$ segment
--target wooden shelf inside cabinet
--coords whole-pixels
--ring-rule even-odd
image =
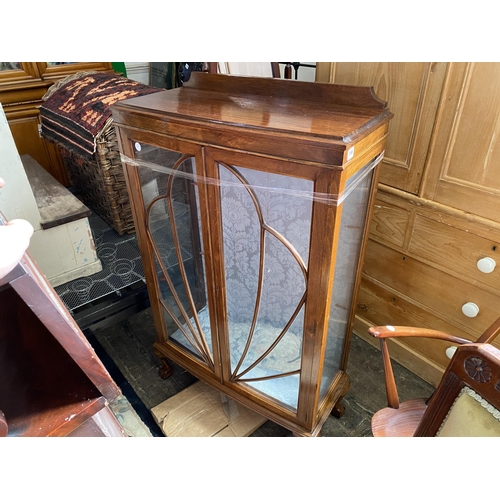
[[[4,416],[7,428],[7,436],[26,436],[31,437],[76,435],[83,436],[125,436],[124,431],[108,407],[108,402],[117,398],[121,392],[50,285],[26,253],[21,262],[6,276],[0,280],[0,409]]]

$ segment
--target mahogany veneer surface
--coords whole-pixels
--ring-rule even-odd
[[[9,286],[0,291],[0,299],[2,306],[0,310],[0,407],[4,413],[9,427],[9,436],[29,435],[34,436],[55,434],[62,432],[61,427],[73,426],[87,417],[89,409],[93,407],[91,414],[95,413],[96,408],[104,406],[104,399],[87,377],[13,289]]]

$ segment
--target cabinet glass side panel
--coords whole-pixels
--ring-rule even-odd
[[[231,382],[247,384],[289,409],[296,410],[298,402],[302,347],[305,293],[312,209],[313,181],[306,180],[219,163],[224,260],[231,375]]]
[[[334,275],[334,279],[329,317],[325,357],[320,390],[320,403],[326,395],[340,368],[343,351],[351,309],[359,258],[366,218],[369,198],[373,175],[372,165],[367,165],[348,180],[345,191],[349,191],[348,196],[343,200],[341,221]]]
[[[194,157],[147,145],[142,144],[137,147],[135,156],[146,213],[146,231],[152,248],[161,300],[169,342],[175,343],[213,367],[213,361],[206,284],[206,275],[200,224],[199,202],[198,189],[195,180],[195,161]]]

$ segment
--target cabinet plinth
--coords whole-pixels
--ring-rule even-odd
[[[346,367],[354,311],[351,305],[357,293],[369,219],[391,113],[369,88],[274,79],[194,73],[181,88],[123,101],[113,106],[113,116],[119,140],[157,334],[154,350],[158,356],[170,359],[229,396],[300,435],[316,436],[330,412],[342,415],[340,400],[350,387]]]

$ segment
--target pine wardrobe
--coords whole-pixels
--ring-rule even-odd
[[[339,417],[344,411],[340,401],[350,387],[346,367],[353,316],[352,303],[358,288],[367,230],[391,113],[385,104],[375,96],[371,88],[276,79],[199,73],[179,88],[115,103],[113,112],[157,334],[154,351],[162,360],[161,376],[169,376],[168,358],[235,400],[301,436],[317,436],[331,411]]]

